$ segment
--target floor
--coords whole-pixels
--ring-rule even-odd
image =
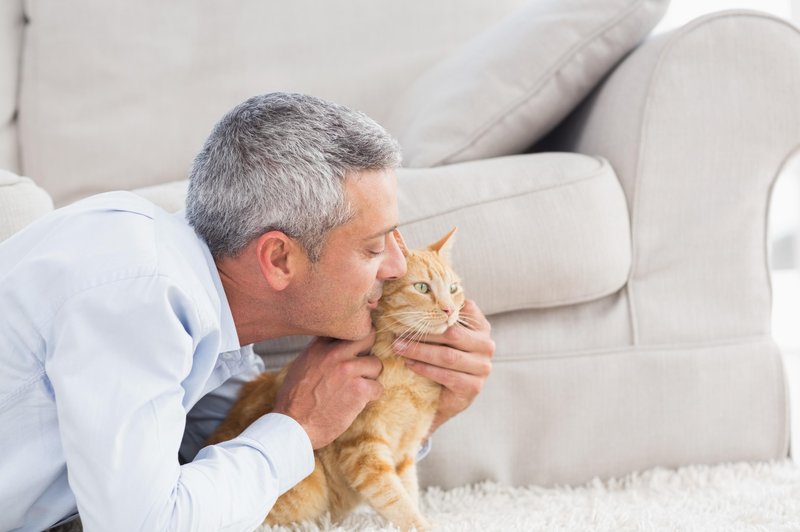
[[[790,392],[790,418],[792,438],[791,443],[791,454],[795,461],[800,463],[800,273],[796,270],[778,270],[773,272],[772,282],[773,286],[773,313],[772,317],[773,335],[783,354]]]

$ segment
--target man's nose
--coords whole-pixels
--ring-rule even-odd
[[[407,266],[405,258],[396,240],[392,237],[387,239],[387,252],[384,260],[378,273],[378,278],[382,280],[395,280],[404,276],[407,270]]]

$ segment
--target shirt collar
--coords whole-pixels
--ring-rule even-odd
[[[232,351],[240,351],[241,347],[230,307],[219,274],[216,264],[205,241],[200,237],[188,223],[185,216],[185,209],[174,213],[176,217],[184,222],[195,236],[206,260],[210,276],[212,280],[219,302],[221,343],[220,348],[220,353]]]

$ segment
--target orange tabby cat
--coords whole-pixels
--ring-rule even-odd
[[[386,282],[378,308],[373,313],[373,322],[377,331],[372,353],[383,361],[383,369],[378,381],[385,387],[382,396],[367,406],[344,433],[332,443],[315,451],[315,468],[311,475],[279,497],[266,519],[266,524],[286,524],[298,521],[314,520],[329,512],[333,521],[338,521],[363,500],[368,501],[380,514],[403,530],[430,528],[418,508],[418,486],[415,459],[421,444],[428,433],[438,404],[440,385],[413,372],[405,366],[404,359],[393,352],[393,342],[399,338],[418,340],[429,334],[439,334],[457,323],[464,298],[459,279],[449,266],[449,253],[454,228],[444,237],[424,250],[408,251],[397,231],[398,242],[408,262],[408,273],[401,279]],[[215,443],[235,437],[258,417],[270,411],[276,394],[289,367],[276,374],[265,373],[243,387],[227,418],[208,442]]]

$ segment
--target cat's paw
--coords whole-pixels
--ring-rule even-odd
[[[427,532],[431,532],[432,528],[430,524],[424,517],[419,517],[414,519],[410,522],[408,526],[403,528],[404,531]]]

